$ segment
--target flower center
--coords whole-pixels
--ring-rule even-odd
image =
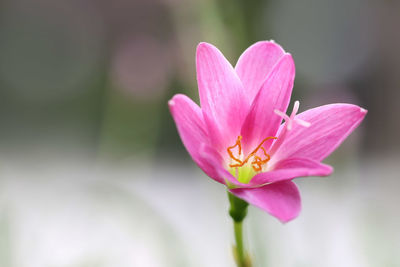
[[[266,151],[263,145],[267,140],[276,139],[278,137],[268,137],[262,140],[260,144],[250,153],[245,158],[242,152],[242,146],[241,142],[242,136],[238,136],[235,144],[227,148],[227,151],[233,163],[229,164],[230,171],[240,182],[244,183],[248,183],[255,174],[256,173],[262,171],[264,165],[269,161],[271,157]],[[238,157],[234,156],[234,154],[232,150],[236,148],[237,147]]]

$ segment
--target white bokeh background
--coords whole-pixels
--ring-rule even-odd
[[[207,177],[191,163],[187,168],[178,167],[173,163],[159,165],[156,169],[147,164],[106,166],[83,160],[77,161],[70,158],[62,161],[10,162],[2,160],[0,200],[0,232],[2,236],[0,266],[40,267],[45,266],[105,266],[109,267],[154,266],[234,266],[231,256],[232,235],[231,222],[227,214],[228,204],[224,188]],[[349,165],[338,170],[330,178],[305,178],[296,180],[303,197],[303,210],[299,218],[284,225],[257,208],[251,207],[245,223],[246,241],[256,266],[344,266],[353,267],[396,266],[400,263],[397,256],[400,240],[399,230],[400,218],[397,204],[400,200],[398,192],[398,161],[392,159],[373,164],[367,161]]]

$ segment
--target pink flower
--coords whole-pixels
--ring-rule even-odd
[[[184,95],[175,95],[169,102],[169,107],[184,145],[195,162],[209,177],[227,186],[228,190],[238,197],[266,211],[283,222],[293,219],[300,213],[301,201],[298,189],[292,181],[295,177],[314,176],[326,176],[332,174],[333,168],[320,162],[336,149],[349,134],[361,123],[367,111],[353,104],[330,104],[311,109],[296,115],[300,103],[296,101],[290,117],[286,113],[292,91],[295,74],[295,66],[292,56],[272,41],[262,41],[254,44],[243,53],[234,69],[217,48],[207,43],[200,43],[197,48],[196,63],[198,84],[201,107]]]

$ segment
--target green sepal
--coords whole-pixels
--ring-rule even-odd
[[[228,190],[228,199],[229,197],[230,206],[229,213],[232,218],[234,221],[239,223],[243,221],[247,214],[247,208],[249,204],[245,201],[237,197],[230,192]]]

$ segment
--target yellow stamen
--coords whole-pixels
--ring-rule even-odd
[[[228,155],[235,161],[239,163],[233,164],[228,165],[233,168],[236,167],[241,167],[245,165],[249,160],[250,158],[254,156],[254,160],[250,163],[255,171],[258,172],[262,170],[262,165],[266,164],[270,159],[270,156],[262,146],[267,140],[273,139],[277,139],[277,137],[268,137],[263,140],[262,141],[243,161],[239,159],[234,156],[231,150],[237,146],[238,146],[238,155],[240,156],[242,152],[242,148],[241,143],[242,136],[238,136],[236,143],[234,145],[227,148]],[[256,154],[260,149],[263,151],[264,155],[266,158],[264,159],[260,159],[262,158],[256,155]]]

